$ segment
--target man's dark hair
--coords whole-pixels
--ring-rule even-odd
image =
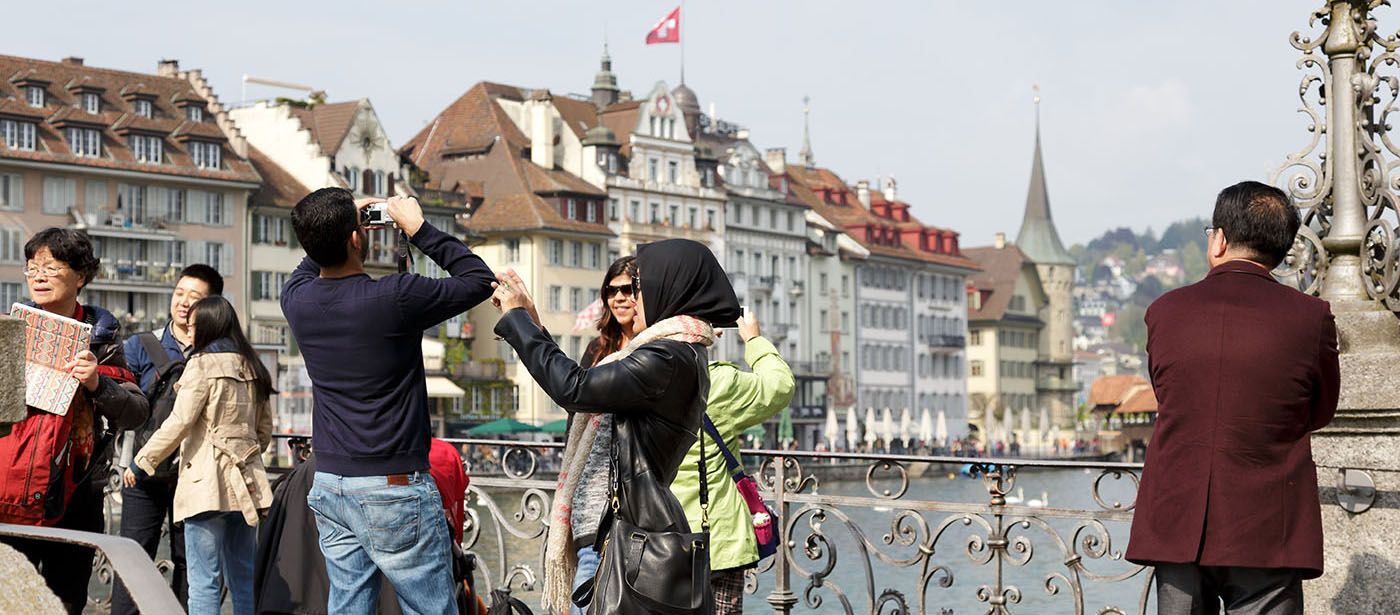
[[[99,269],[100,259],[95,255],[91,241],[85,233],[71,229],[56,227],[51,227],[40,231],[31,237],[24,246],[25,260],[31,260],[40,249],[47,247],[55,260],[62,262],[82,276],[84,286],[91,283]]]
[[[223,291],[224,283],[223,276],[214,268],[209,265],[203,264],[193,264],[184,268],[180,273],[179,278],[190,277],[205,282],[208,286],[210,296],[221,296]]]
[[[1276,187],[1254,181],[1244,181],[1224,189],[1218,195],[1211,224],[1232,244],[1253,253],[1250,258],[1271,269],[1277,267],[1285,258],[1293,243],[1301,223],[1299,213],[1285,193]]]
[[[310,258],[322,267],[333,267],[343,264],[349,258],[346,243],[349,238],[360,226],[352,192],[343,188],[333,187],[319,189],[302,198],[292,210],[291,217],[296,236]]]

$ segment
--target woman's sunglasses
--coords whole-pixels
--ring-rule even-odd
[[[634,293],[634,287],[630,284],[626,284],[622,285],[609,285],[605,287],[605,298],[610,299],[616,294],[620,293],[625,297],[632,297]]]

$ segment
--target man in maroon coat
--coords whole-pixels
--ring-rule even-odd
[[[1207,236],[1210,271],[1201,282],[1162,295],[1147,311],[1149,370],[1159,405],[1156,427],[1149,446],[1127,553],[1129,561],[1156,566],[1159,614],[1218,614],[1222,603],[1229,614],[1302,614],[1302,581],[1322,574],[1322,532],[1316,472],[1311,456],[1310,433],[1329,424],[1336,410],[1339,383],[1338,340],[1329,304],[1273,281],[1270,272],[1286,256],[1300,224],[1298,213],[1282,190],[1256,182],[1242,182],[1220,192]]]

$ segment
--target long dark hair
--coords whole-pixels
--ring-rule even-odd
[[[226,338],[234,343],[237,353],[241,355],[253,371],[255,392],[259,400],[267,399],[274,391],[272,380],[266,368],[243,333],[235,310],[228,300],[220,296],[211,296],[200,300],[193,305],[190,316],[195,319],[195,329],[192,354],[203,352],[215,341]]]
[[[613,262],[607,270],[600,289],[600,296],[603,302],[603,311],[596,325],[599,335],[594,356],[590,359],[595,364],[603,358],[621,349],[623,344],[623,332],[621,324],[614,318],[609,305],[608,287],[612,279],[622,275],[633,276],[637,275],[636,257],[630,255],[621,257]]]

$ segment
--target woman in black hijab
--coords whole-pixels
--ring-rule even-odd
[[[513,270],[500,275],[492,302],[504,312],[494,331],[514,348],[522,363],[544,391],[567,412],[590,412],[612,417],[611,425],[600,427],[616,434],[610,448],[617,459],[617,481],[628,497],[619,504],[618,516],[649,531],[691,532],[683,509],[668,489],[688,449],[695,443],[708,398],[708,347],[714,343],[714,326],[731,323],[739,317],[739,304],[727,276],[707,247],[694,241],[677,239],[648,244],[637,251],[638,274],[633,279],[638,318],[645,327],[623,349],[603,359],[596,367],[585,369],[566,356],[549,335],[533,322],[524,307],[530,301]],[[598,612],[608,606],[595,604],[591,611]]]

